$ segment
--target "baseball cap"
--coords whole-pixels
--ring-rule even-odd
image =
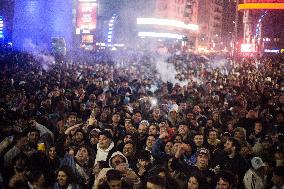
[[[105,131],[102,131],[98,134],[100,135],[98,136],[103,135],[108,138],[112,140],[113,136],[112,135],[109,131],[103,130]]]
[[[251,162],[253,169],[257,170],[262,167],[265,166],[266,166],[266,165],[260,157],[256,157],[252,158]]]
[[[139,124],[139,125],[144,124],[148,127],[149,126],[149,122],[146,120],[142,120]]]
[[[204,148],[199,148],[201,149],[197,150],[197,155],[202,154],[204,154],[208,156],[209,157],[210,157],[210,153],[208,149]]]
[[[231,133],[227,132],[223,132],[221,135],[222,138],[224,136],[231,137]]]

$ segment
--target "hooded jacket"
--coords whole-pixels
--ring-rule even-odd
[[[116,156],[117,155],[119,155],[123,157],[127,165],[129,165],[128,162],[127,158],[124,156],[124,154],[119,151],[117,151],[113,153],[109,159],[109,167],[114,169],[114,168],[111,163],[112,158]]]
[[[99,181],[107,177],[106,176],[107,171],[112,170],[110,169],[115,169],[111,163],[112,158],[118,155],[124,158],[127,165],[128,165],[128,161],[126,157],[119,151],[117,151],[113,153],[109,159],[109,167],[111,168],[103,168],[100,172],[95,180],[93,187],[93,189],[98,189],[99,187],[100,182]],[[137,181],[134,183],[130,183],[134,185],[134,189],[136,184],[137,186],[141,183],[139,178],[137,175]],[[129,168],[129,170],[127,171],[131,172],[131,173],[136,175],[134,171],[133,170]],[[125,181],[129,183],[129,181],[128,182],[127,178],[124,178]]]

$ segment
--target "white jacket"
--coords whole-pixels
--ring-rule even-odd
[[[97,144],[97,152],[95,160],[95,164],[99,161],[106,161],[108,156],[109,151],[114,147],[114,143],[112,141],[110,145],[107,149],[104,150],[99,147],[99,144]]]
[[[246,189],[266,189],[266,177],[263,178],[258,175],[251,167],[245,174],[244,179],[243,177],[243,182],[245,186]]]

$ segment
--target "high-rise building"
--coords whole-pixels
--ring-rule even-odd
[[[239,17],[237,22],[236,19],[236,10],[237,12],[236,5],[236,0],[227,0],[223,2],[223,9],[222,30],[221,35],[224,49],[231,53],[232,52],[235,41],[241,37],[241,32],[238,32],[240,35],[236,38],[235,24],[238,23],[237,25],[238,27],[237,31],[240,31],[241,29],[241,24],[239,23],[242,23],[241,15],[239,13]]]
[[[197,11],[198,1],[194,0],[148,0],[147,3],[136,4],[136,12],[137,18],[142,18],[139,22],[140,26],[137,28],[139,36],[143,38],[146,37],[151,37],[160,38],[159,41],[166,41],[166,39],[164,40],[161,38],[172,38],[181,41],[188,42],[189,46],[193,47],[195,44],[198,27],[196,24],[197,20]]]
[[[199,26],[199,30],[198,45],[199,49],[210,50],[212,50],[220,48],[221,42],[222,21],[223,17],[223,0],[199,0],[198,7],[198,15],[197,22]]]

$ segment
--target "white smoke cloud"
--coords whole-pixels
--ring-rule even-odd
[[[23,49],[24,51],[32,54],[35,58],[41,65],[44,70],[48,70],[50,67],[51,66],[55,64],[55,58],[52,56],[48,54],[43,53],[43,48],[40,46],[34,44],[31,39],[25,39],[23,45]]]
[[[170,64],[163,61],[156,61],[155,64],[156,69],[158,74],[159,74],[160,79],[164,82],[170,82],[174,84],[175,83],[177,83],[177,79],[175,78],[177,74],[177,72],[173,64]]]
[[[211,60],[210,64],[208,65],[210,65],[212,69],[217,69],[224,75],[228,75],[229,66],[228,64],[228,60],[224,58],[219,58]]]

